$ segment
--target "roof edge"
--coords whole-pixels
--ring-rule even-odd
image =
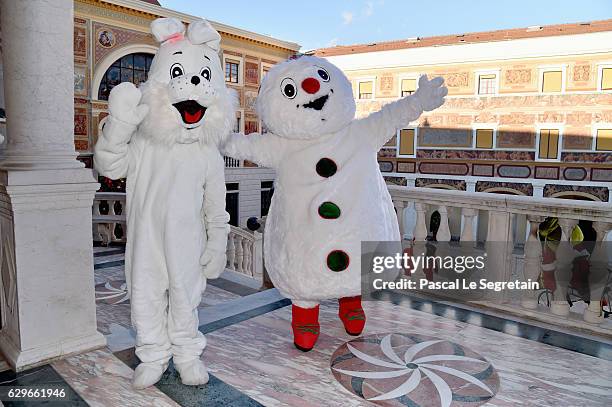
[[[143,2],[139,0],[101,0],[102,2],[133,9],[162,17],[174,17],[188,23],[204,18],[173,10],[149,3]],[[228,34],[230,34],[258,41],[296,52],[302,47],[298,43],[282,40],[276,38],[235,27],[222,23],[207,19],[216,30]]]
[[[312,50],[307,52],[307,54],[325,57],[383,51],[440,46],[469,44],[535,38],[569,35],[585,34],[599,32],[612,31],[612,19],[606,20],[597,20],[586,22],[571,23],[540,26],[534,26],[506,29],[425,37],[417,37],[366,44],[343,45]]]

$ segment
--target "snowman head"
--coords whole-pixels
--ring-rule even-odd
[[[161,44],[152,62],[147,82],[142,86],[143,102],[151,108],[141,127],[145,133],[164,142],[209,141],[218,141],[229,132],[235,119],[235,96],[226,87],[218,53],[220,48],[220,34],[205,20],[196,21],[190,24],[185,35],[185,27],[182,22],[174,18],[160,18],[152,22],[151,29],[154,37]]]
[[[326,60],[312,56],[304,56],[273,66],[263,80],[256,103],[257,112],[266,126],[276,135],[289,138],[310,139],[336,132],[349,124],[354,117],[356,108],[350,83],[341,70]]]

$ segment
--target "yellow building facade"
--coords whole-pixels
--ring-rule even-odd
[[[380,169],[397,181],[442,188],[550,197],[567,197],[600,201],[609,201],[612,179],[612,29],[612,20],[576,24],[569,24],[425,38],[417,38],[374,44],[341,46],[317,50],[314,54],[327,58],[342,69],[352,81],[359,117],[377,110],[384,104],[416,91],[418,75],[443,76],[450,92],[445,105],[401,130],[379,154]]]

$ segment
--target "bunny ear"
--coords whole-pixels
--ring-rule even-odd
[[[157,41],[161,43],[173,38],[179,37],[183,36],[185,31],[185,27],[183,23],[179,20],[175,18],[159,18],[151,22],[151,30],[153,35]]]
[[[221,38],[219,34],[212,26],[208,21],[204,20],[199,20],[192,23],[188,25],[187,36],[193,44],[205,44],[214,50],[218,52],[220,49],[220,44]]]

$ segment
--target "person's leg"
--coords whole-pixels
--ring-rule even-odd
[[[202,352],[206,345],[206,339],[199,329],[198,308],[206,282],[199,263],[200,256],[198,244],[192,244],[193,253],[185,253],[183,249],[189,249],[187,244],[180,249],[173,252],[169,250],[168,262],[169,276],[169,299],[168,334],[172,345],[173,363],[181,377],[182,383],[188,385],[199,385],[207,383],[209,378],[206,367],[200,359]]]
[[[320,331],[320,327],[318,319],[319,313],[319,306],[318,302],[297,300],[293,299],[292,302],[292,327],[294,338],[294,344],[296,348],[305,352],[311,350],[314,346],[319,336]]]
[[[131,312],[132,324],[136,331],[136,348],[135,352],[141,363],[135,370],[133,384],[135,388],[141,389],[151,386],[159,380],[166,369],[171,355],[171,345],[167,333],[167,319],[168,297],[167,291],[168,283],[164,263],[160,262],[155,268],[152,261],[138,259],[134,259],[131,275]]]
[[[361,296],[355,296],[353,297],[345,297],[339,299],[339,316],[344,326],[347,333],[354,336],[361,334],[365,326],[366,320],[366,316],[361,304]]]

